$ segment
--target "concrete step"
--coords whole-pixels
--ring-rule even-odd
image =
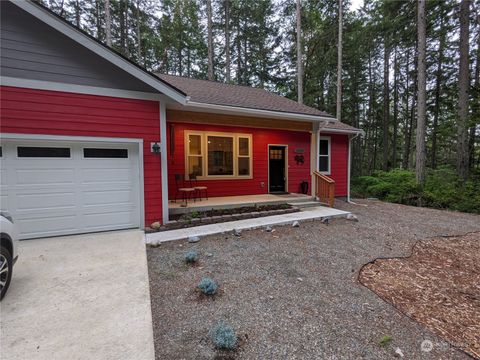
[[[315,201],[317,200],[313,197],[307,196],[303,197],[302,197],[291,199],[286,199],[287,203],[290,204],[302,203],[307,202]]]
[[[288,204],[296,207],[300,209],[312,207],[321,206],[320,202],[311,200],[311,201],[292,202],[288,202]]]

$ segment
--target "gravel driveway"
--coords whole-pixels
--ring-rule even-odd
[[[362,200],[356,205],[337,202],[337,207],[357,214],[359,223],[338,219],[327,225],[316,222],[303,223],[299,228],[279,227],[272,233],[261,230],[246,231],[239,237],[230,234],[205,237],[199,243],[171,242],[148,250],[148,257],[156,359],[198,359],[231,358],[215,350],[208,336],[209,329],[220,320],[228,321],[236,330],[242,341],[241,348],[230,357],[237,359],[381,359],[395,358],[395,349],[400,348],[406,359],[464,359],[468,356],[455,349],[412,320],[402,315],[357,281],[358,272],[362,265],[378,257],[407,256],[414,241],[438,235],[459,234],[480,229],[480,216]],[[200,299],[195,291],[195,287],[203,276],[210,276],[219,282],[221,291],[215,299]],[[185,251],[196,249],[200,255],[200,264],[194,268],[185,265],[183,259]],[[426,352],[421,350],[421,342],[429,339],[433,344],[433,350]],[[393,339],[385,347],[379,344],[385,335]]]

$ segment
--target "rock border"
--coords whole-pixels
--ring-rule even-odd
[[[279,209],[263,211],[258,212],[258,211],[248,213],[232,214],[217,216],[179,220],[170,221],[169,223],[159,226],[158,228],[146,227],[145,233],[153,233],[192,227],[204,225],[220,223],[239,220],[251,219],[255,218],[299,212],[299,208],[294,206],[287,209]]]

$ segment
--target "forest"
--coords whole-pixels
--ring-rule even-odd
[[[59,15],[145,68],[152,71],[264,88],[332,114],[343,122],[362,129],[365,134],[354,141],[352,168],[354,191],[357,195],[372,196],[396,202],[480,212],[480,0],[365,0],[360,9],[352,10],[348,0],[37,0]]]

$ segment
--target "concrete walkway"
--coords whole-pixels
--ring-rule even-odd
[[[22,241],[19,245],[19,259],[14,269],[14,274],[9,291],[1,303],[1,358],[6,360],[27,359],[70,359],[154,359],[154,351],[147,264],[143,232],[139,230],[113,232]]]
[[[308,208],[299,212],[248,219],[200,226],[182,229],[173,230],[147,234],[146,239],[147,244],[156,244],[169,241],[185,239],[191,236],[203,236],[232,231],[235,229],[244,230],[264,227],[266,226],[292,224],[295,221],[310,221],[327,217],[345,217],[350,213],[333,208],[319,206]]]

